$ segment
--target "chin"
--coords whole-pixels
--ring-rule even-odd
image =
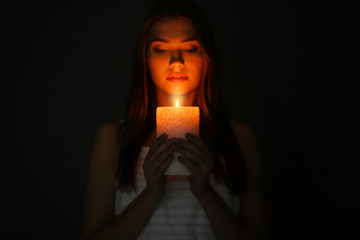
[[[194,89],[190,89],[185,87],[186,86],[179,86],[177,87],[173,87],[172,89],[168,89],[168,94],[173,95],[185,95],[190,93],[194,91]]]
[[[170,95],[179,96],[180,96],[189,94],[191,91],[172,91],[167,93]]]

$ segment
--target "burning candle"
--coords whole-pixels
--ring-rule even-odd
[[[168,139],[176,137],[185,139],[185,134],[188,132],[196,136],[199,136],[199,122],[200,114],[199,107],[190,106],[186,106],[180,107],[177,100],[175,107],[157,107],[156,112],[157,137],[164,133],[168,134]],[[177,159],[180,154],[178,152],[174,152],[174,159],[166,170],[165,175],[169,175],[186,176],[191,175],[190,170],[181,163]]]

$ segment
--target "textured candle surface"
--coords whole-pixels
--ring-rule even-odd
[[[199,120],[200,116],[199,107],[185,106],[187,107],[157,107],[156,112],[157,136],[159,136],[164,133],[168,134],[168,139],[176,137],[186,139],[184,135],[188,132],[196,136],[199,136]],[[177,159],[180,153],[174,152],[174,159],[166,171],[164,175],[191,175],[191,172],[181,163]]]

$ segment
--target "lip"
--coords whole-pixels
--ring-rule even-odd
[[[169,74],[166,79],[169,81],[177,83],[185,81],[189,78],[186,74],[180,73],[171,73],[173,74]]]

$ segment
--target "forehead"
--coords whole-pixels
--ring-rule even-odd
[[[149,40],[152,41],[151,40],[159,38],[167,39],[178,38],[196,38],[196,33],[195,29],[189,20],[185,19],[163,18],[154,22],[150,30]]]

